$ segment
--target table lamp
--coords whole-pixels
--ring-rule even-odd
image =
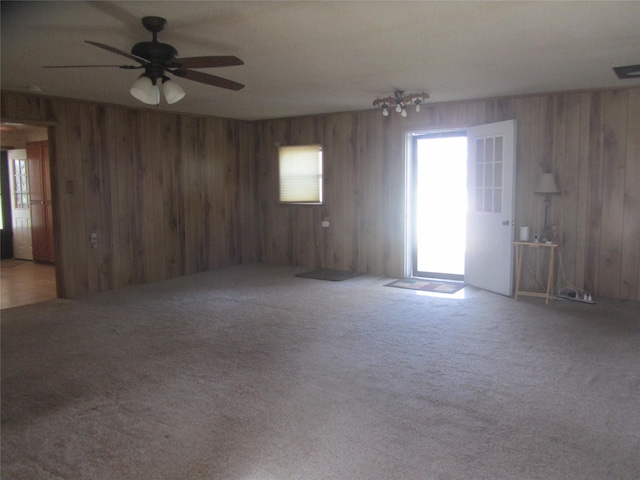
[[[544,207],[544,230],[546,234],[548,227],[548,212],[551,198],[551,194],[560,193],[560,190],[557,185],[553,173],[543,173],[536,188],[534,192],[541,194],[545,194]]]

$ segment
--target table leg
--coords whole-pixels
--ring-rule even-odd
[[[548,277],[547,281],[546,302],[544,303],[548,304],[550,296],[551,289],[552,287],[554,267],[554,261],[555,247],[550,247],[549,260]]]
[[[521,271],[522,258],[524,247],[523,245],[519,245],[515,244],[516,256],[516,279],[515,300],[519,299],[518,298],[519,289],[520,285]]]

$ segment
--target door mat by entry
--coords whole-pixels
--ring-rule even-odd
[[[296,274],[297,277],[307,278],[331,281],[341,281],[363,275],[364,273],[347,271],[326,269],[317,269],[312,271]]]
[[[384,285],[387,286],[408,289],[441,293],[452,294],[457,292],[466,286],[463,282],[451,282],[436,280],[422,279],[405,278],[396,280]]]

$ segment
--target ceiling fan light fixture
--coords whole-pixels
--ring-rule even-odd
[[[152,33],[152,41],[138,42],[131,48],[131,53],[99,42],[84,40],[88,44],[135,61],[138,65],[79,65],[57,66],[43,66],[43,68],[116,67],[123,69],[137,69],[144,68],[144,72],[129,89],[132,96],[143,103],[159,107],[161,89],[168,104],[173,104],[185,97],[185,91],[175,82],[171,81],[164,73],[168,71],[179,77],[211,86],[233,90],[241,90],[245,85],[224,78],[200,72],[194,69],[244,65],[243,61],[237,57],[229,55],[221,56],[206,56],[179,58],[177,50],[171,45],[162,43],[157,40],[158,33],[162,31],[168,22],[162,17],[148,16],[142,18],[142,23],[145,28]],[[29,90],[42,91],[39,86],[30,86]]]
[[[164,76],[163,81],[163,93],[166,100],[168,104],[172,104],[177,102],[181,100],[185,95],[185,93],[181,86],[176,82]]]
[[[149,77],[143,74],[133,84],[130,90],[132,96],[144,103],[152,105],[158,105],[160,98],[159,88],[153,82]]]

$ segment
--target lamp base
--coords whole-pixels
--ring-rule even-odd
[[[543,242],[551,242],[557,244],[559,239],[559,230],[557,225],[553,224],[542,231],[541,237]]]

